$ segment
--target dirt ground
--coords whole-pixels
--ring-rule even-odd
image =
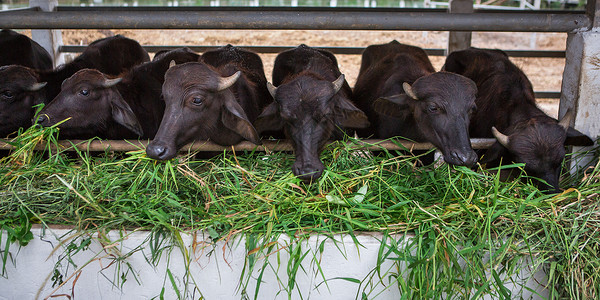
[[[269,30],[123,30],[62,30],[63,43],[69,45],[86,45],[99,38],[120,34],[136,40],[143,45],[212,45],[221,46],[229,43],[238,46],[295,46],[302,43],[312,46],[334,46],[365,47],[372,44],[386,43],[392,40],[425,48],[446,48],[449,32],[379,31],[315,31],[293,30],[282,31]],[[511,50],[564,50],[566,43],[566,33],[514,33],[474,32],[471,43],[475,47]],[[552,58],[512,58],[512,61],[524,71],[532,82],[536,91],[560,91],[565,59]],[[360,55],[336,55],[341,69],[352,87],[356,79],[360,65]],[[551,115],[557,115],[557,100],[539,99],[538,104]],[[263,59],[267,78],[270,79],[275,54],[260,54]],[[432,64],[439,70],[443,64],[444,57],[431,56]]]

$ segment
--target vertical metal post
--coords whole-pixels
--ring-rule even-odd
[[[600,93],[600,47],[600,0],[588,0],[587,11],[592,26],[586,30],[568,33],[566,53],[566,62],[563,77],[559,110],[559,117],[563,117],[567,110],[572,109],[574,116],[571,126],[595,140],[600,136]],[[574,172],[578,167],[589,163],[592,158],[588,157],[571,166]],[[574,151],[585,150],[579,147],[574,147]]]
[[[600,1],[596,0],[588,0],[587,3],[586,8],[586,12],[589,17],[591,21],[591,29],[597,28],[596,29],[600,28]]]
[[[38,43],[48,51],[51,56],[53,60],[54,67],[64,63],[64,59],[63,55],[58,51],[59,47],[62,43],[61,30],[32,30],[32,39]],[[58,0],[30,0],[29,5],[31,7],[40,7],[41,10],[46,11],[54,11],[55,7],[58,6]]]
[[[466,49],[471,46],[471,39],[472,33],[463,31],[451,31],[449,34],[448,46],[446,55],[454,51]],[[473,13],[473,4],[472,0],[449,0],[449,13]]]

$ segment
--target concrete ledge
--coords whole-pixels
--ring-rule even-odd
[[[237,238],[212,244],[207,233],[201,233],[171,236],[144,232],[126,232],[112,231],[105,234],[83,234],[67,229],[49,229],[33,228],[34,239],[26,247],[11,244],[9,260],[6,265],[6,278],[0,278],[0,299],[40,299],[58,295],[60,299],[145,299],[164,297],[166,299],[188,298],[195,299],[239,299],[246,295],[251,299],[268,299],[361,299],[364,292],[368,299],[401,299],[396,277],[399,272],[405,280],[407,263],[389,257],[380,264],[381,278],[376,272],[382,235],[375,233],[365,233],[356,236],[360,247],[348,235],[314,236],[300,240],[283,236],[268,244],[271,248],[256,249],[253,238]],[[526,299],[538,297],[533,291],[548,297],[543,285],[545,274],[539,271],[533,277],[526,273],[519,274],[518,278],[503,279],[506,288],[513,290],[513,294]],[[399,235],[394,237],[398,247],[405,247],[412,237]],[[61,275],[64,285],[51,286]],[[2,246],[6,243],[6,234],[2,234]],[[254,267],[250,277],[248,271],[252,262]],[[525,282],[532,292],[521,287]],[[172,247],[173,243],[184,247]],[[257,290],[257,281],[262,282]]]

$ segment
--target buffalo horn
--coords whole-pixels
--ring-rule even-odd
[[[345,80],[345,78],[344,74],[341,74],[336,80],[332,82],[335,93],[337,93],[341,88],[342,87]]]
[[[171,60],[169,65],[169,69],[170,68],[176,65],[176,64],[175,60]]]
[[[102,86],[105,88],[109,88],[114,86],[123,80],[121,79],[123,78],[118,78],[114,79],[106,79],[103,84]]]
[[[492,132],[495,138],[497,139],[499,143],[508,148],[509,142],[509,138],[508,136],[501,133],[494,127],[492,127]]]
[[[276,91],[277,89],[272,83],[268,82],[267,83],[267,88],[272,97],[275,98]]]
[[[38,91],[47,85],[47,82],[42,82],[40,83],[36,83],[31,85],[27,90],[27,91],[32,92]]]
[[[412,98],[412,99],[417,100],[419,100],[418,99],[415,93],[414,93],[410,84],[406,82],[403,83],[403,88],[406,94]]]
[[[559,122],[559,125],[565,129],[566,131],[570,127],[571,121],[573,117],[573,115],[571,109],[568,109],[564,116],[562,118]]]
[[[219,80],[217,88],[217,91],[222,91],[228,88],[234,84],[239,78],[241,75],[241,71],[237,71],[236,73],[228,77],[221,77]]]

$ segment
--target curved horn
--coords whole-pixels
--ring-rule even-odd
[[[570,127],[571,121],[573,117],[573,113],[572,113],[571,109],[568,109],[561,119],[558,124],[566,130]]]
[[[403,84],[403,88],[406,94],[410,97],[415,100],[418,100],[418,98],[412,89],[411,85],[409,83],[405,82]]]
[[[241,75],[241,71],[237,71],[236,73],[228,77],[221,77],[219,80],[217,88],[217,91],[221,91],[226,89],[233,85],[239,78]]]
[[[494,127],[492,127],[492,133],[499,143],[508,148],[508,147],[510,140],[508,136],[501,133]]]
[[[275,94],[276,94],[277,87],[275,87],[272,83],[268,82],[267,83],[267,88],[272,97],[275,98]]]
[[[171,60],[169,65],[169,69],[174,66],[176,65],[176,64],[175,60]]]
[[[26,91],[33,92],[38,91],[47,85],[47,82],[43,82],[39,83],[36,83],[31,85],[31,86],[26,89]]]
[[[117,78],[115,79],[106,79],[102,85],[105,88],[109,88],[114,86],[120,82],[121,82],[123,78]]]
[[[340,90],[344,83],[345,79],[345,78],[344,74],[341,74],[336,80],[332,82],[335,93],[336,93]]]

